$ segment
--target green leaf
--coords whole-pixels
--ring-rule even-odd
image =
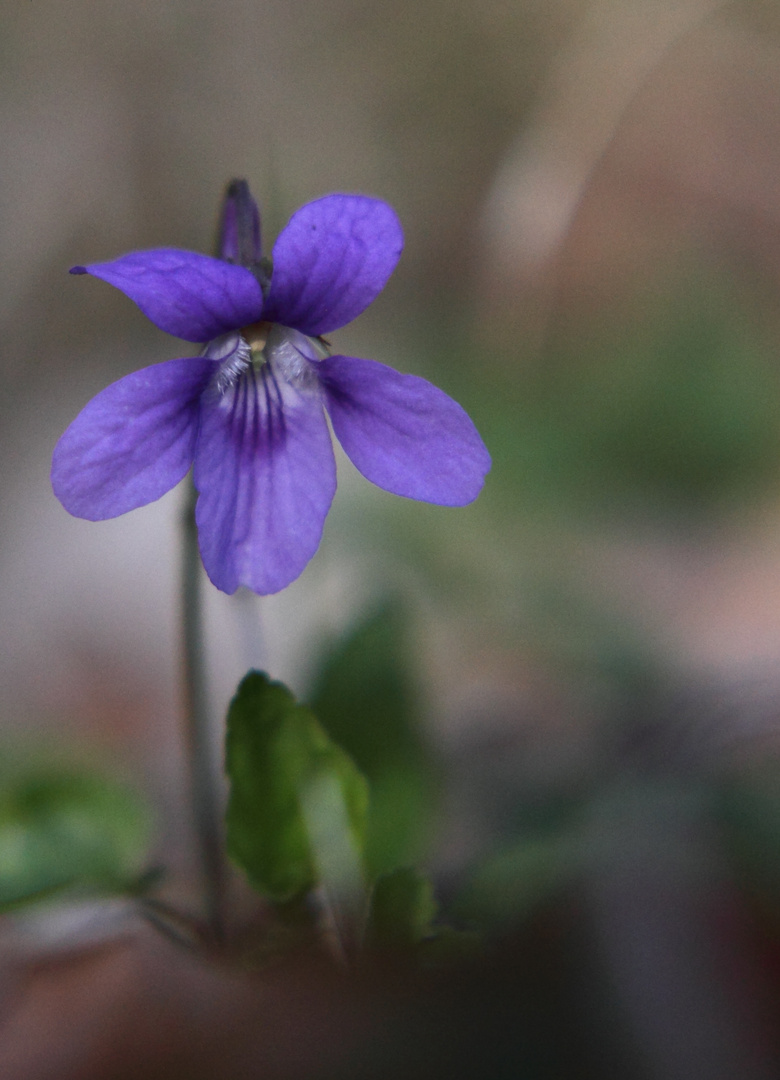
[[[400,864],[414,862],[423,855],[434,801],[434,779],[421,733],[418,695],[407,655],[407,625],[400,605],[387,603],[334,645],[316,678],[311,698],[313,709],[328,733],[347,751],[370,782],[371,791],[365,859],[372,875],[389,871]]]
[[[346,753],[330,739],[309,708],[298,704],[288,689],[259,672],[250,672],[242,681],[227,713],[226,766],[231,785],[227,814],[227,845],[229,854],[245,872],[256,889],[278,903],[292,900],[321,884],[338,895],[348,892],[359,884],[368,802],[368,785]]]
[[[428,968],[462,962],[472,958],[479,949],[481,942],[479,935],[434,923],[438,909],[431,880],[413,868],[400,868],[378,878],[372,892],[365,934],[365,948],[369,953],[377,951],[405,955],[417,965]]]
[[[401,868],[377,878],[372,895],[366,931],[366,943],[368,947],[408,947],[416,945],[433,932],[432,923],[437,911],[432,884],[424,875],[411,868]]]
[[[0,909],[17,905],[68,888],[115,891],[127,888],[138,872],[148,840],[149,824],[148,814],[133,795],[116,784],[95,776],[39,767],[0,777]]]

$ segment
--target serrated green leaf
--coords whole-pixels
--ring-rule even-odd
[[[297,703],[288,689],[259,672],[250,672],[242,681],[227,713],[226,766],[231,785],[227,814],[227,845],[229,854],[246,873],[254,887],[274,901],[283,902],[298,897],[321,884],[339,893],[348,889],[359,871],[365,836],[368,795],[367,783],[347,754],[331,740],[310,709]]]
[[[432,923],[437,911],[432,884],[424,875],[412,868],[400,868],[378,878],[373,889],[366,929],[366,943],[368,947],[407,947],[416,945],[432,932]]]
[[[384,873],[403,863],[414,862],[423,855],[434,799],[434,779],[421,732],[418,695],[407,654],[407,621],[399,604],[389,602],[337,642],[326,658],[314,683],[311,699],[313,709],[328,732],[350,755],[372,785],[365,860],[372,874]]]
[[[68,888],[111,890],[124,889],[137,873],[148,840],[149,818],[135,796],[116,784],[100,777],[39,767],[0,779],[0,909],[17,905]]]

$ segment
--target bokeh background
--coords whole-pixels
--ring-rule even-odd
[[[769,0],[424,0],[226,0],[2,1],[0,45],[0,381],[0,752],[8,762],[43,754],[97,765],[143,793],[154,810],[153,851],[171,867],[171,894],[186,900],[194,889],[180,732],[177,530],[181,492],[113,523],[71,520],[51,494],[47,472],[56,437],[104,384],[147,364],[188,353],[103,283],[67,276],[67,267],[154,245],[211,250],[220,195],[230,177],[246,176],[262,206],[267,246],[297,205],[330,191],[363,191],[393,203],[407,232],[403,260],[382,296],[334,345],[430,378],[469,409],[493,456],[493,470],[479,502],[458,512],[403,501],[371,488],[340,458],[340,487],[320,551],[299,581],[276,598],[207,597],[215,717],[248,666],[261,666],[306,697],[327,642],[388,600],[404,609],[423,734],[439,781],[438,809],[421,854],[458,918],[485,927],[503,959],[445,995],[431,988],[436,1010],[396,989],[382,1067],[413,1075],[761,1079],[779,1074],[780,929],[780,13]],[[388,1030],[381,987],[371,1008],[300,974],[255,987],[207,971],[142,930],[124,928],[122,937],[56,965],[29,934],[0,1003],[0,1070],[4,1077],[338,1075],[362,1074],[360,1031]]]

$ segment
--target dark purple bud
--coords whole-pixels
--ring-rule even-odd
[[[228,185],[223,199],[219,237],[218,256],[226,261],[252,269],[258,266],[262,257],[261,246],[261,229],[259,209],[250,192],[247,182],[242,179],[234,179]]]

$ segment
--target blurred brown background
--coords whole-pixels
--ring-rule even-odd
[[[228,178],[246,176],[263,207],[266,247],[297,205],[330,191],[364,191],[392,202],[406,228],[406,253],[384,294],[356,325],[338,333],[336,347],[429,377],[468,407],[493,455],[493,471],[478,504],[458,512],[406,503],[371,489],[340,459],[340,489],[321,550],[303,577],[280,597],[208,597],[215,714],[247,666],[258,664],[304,693],[323,632],[338,630],[386,592],[406,596],[414,612],[430,730],[450,781],[433,863],[446,879],[491,845],[524,829],[518,810],[595,790],[587,826],[595,847],[577,893],[584,941],[578,1002],[599,972],[600,998],[582,1024],[618,1030],[596,1046],[592,1075],[725,1078],[775,1076],[778,836],[773,832],[756,858],[772,882],[744,880],[725,850],[702,785],[729,779],[776,793],[780,689],[780,14],[775,3],[655,0],[428,0],[424,3],[278,0],[174,0],[155,3],[3,0],[0,42],[1,476],[0,561],[0,713],[8,745],[45,742],[102,762],[151,794],[159,813],[158,849],[188,882],[182,768],[178,751],[177,492],[121,520],[97,525],[70,519],[49,491],[49,455],[61,431],[98,388],[136,368],[188,352],[153,328],[124,297],[96,281],[67,277],[67,267],[154,245],[210,250],[219,198]],[[47,1022],[44,1004],[9,1002],[4,1077],[87,1076],[76,1047],[90,1024],[90,979],[107,980],[106,1045],[130,993],[142,1033],[150,1027],[143,987],[185,985],[167,1041],[156,1032],[144,1068],[165,1043],[167,1068],[195,1068],[174,1051],[195,1021],[198,975],[181,984],[160,962],[107,959],[104,974],[83,976],[84,1011],[32,1063],[24,1057]],[[289,1064],[282,1048],[268,1075],[308,1075],[310,1060]],[[94,1075],[127,1074],[95,1052]]]

